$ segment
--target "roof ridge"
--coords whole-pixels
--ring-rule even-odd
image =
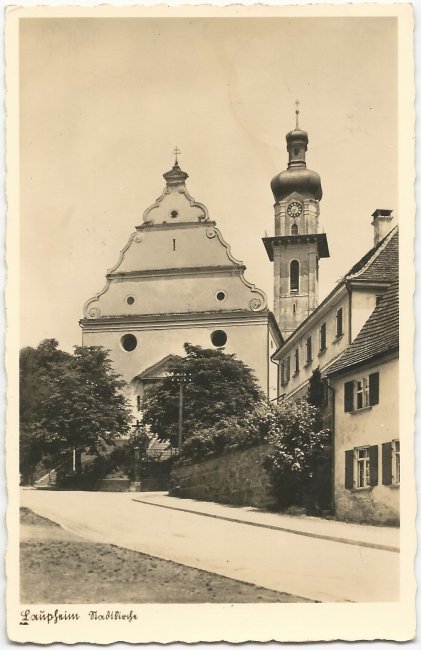
[[[352,270],[356,265],[344,276],[344,279],[349,279],[356,278],[365,272],[377,258],[380,254],[386,247],[389,242],[397,231],[399,225],[395,225],[393,229],[389,232],[377,246],[377,248],[374,248],[373,254],[369,257],[367,261],[361,269],[353,273],[352,274]],[[369,255],[370,251],[369,252],[365,255]]]

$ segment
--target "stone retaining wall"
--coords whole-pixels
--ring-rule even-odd
[[[130,479],[116,478],[115,479],[109,478],[104,478],[99,481],[97,486],[97,490],[100,491],[115,492],[119,492],[128,491],[130,486]]]
[[[270,492],[270,483],[269,476],[262,466],[263,459],[268,449],[267,444],[194,463],[175,465],[171,471],[169,493],[173,496],[244,506],[250,506],[265,508],[273,506],[274,500]]]

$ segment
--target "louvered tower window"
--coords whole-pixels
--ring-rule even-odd
[[[296,260],[292,260],[290,264],[290,291],[293,292],[298,292],[299,288],[299,262]]]

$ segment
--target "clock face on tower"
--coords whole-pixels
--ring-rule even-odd
[[[301,203],[297,202],[298,201],[294,201],[289,204],[287,208],[287,212],[288,216],[295,218],[300,216],[302,212],[303,209]]]

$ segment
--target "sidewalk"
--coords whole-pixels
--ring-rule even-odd
[[[240,523],[321,539],[395,552],[399,552],[400,544],[400,532],[399,528],[348,523],[307,516],[291,516],[260,511],[251,507],[243,507],[171,497],[165,492],[146,492],[133,495],[133,501],[152,506],[170,509]]]

